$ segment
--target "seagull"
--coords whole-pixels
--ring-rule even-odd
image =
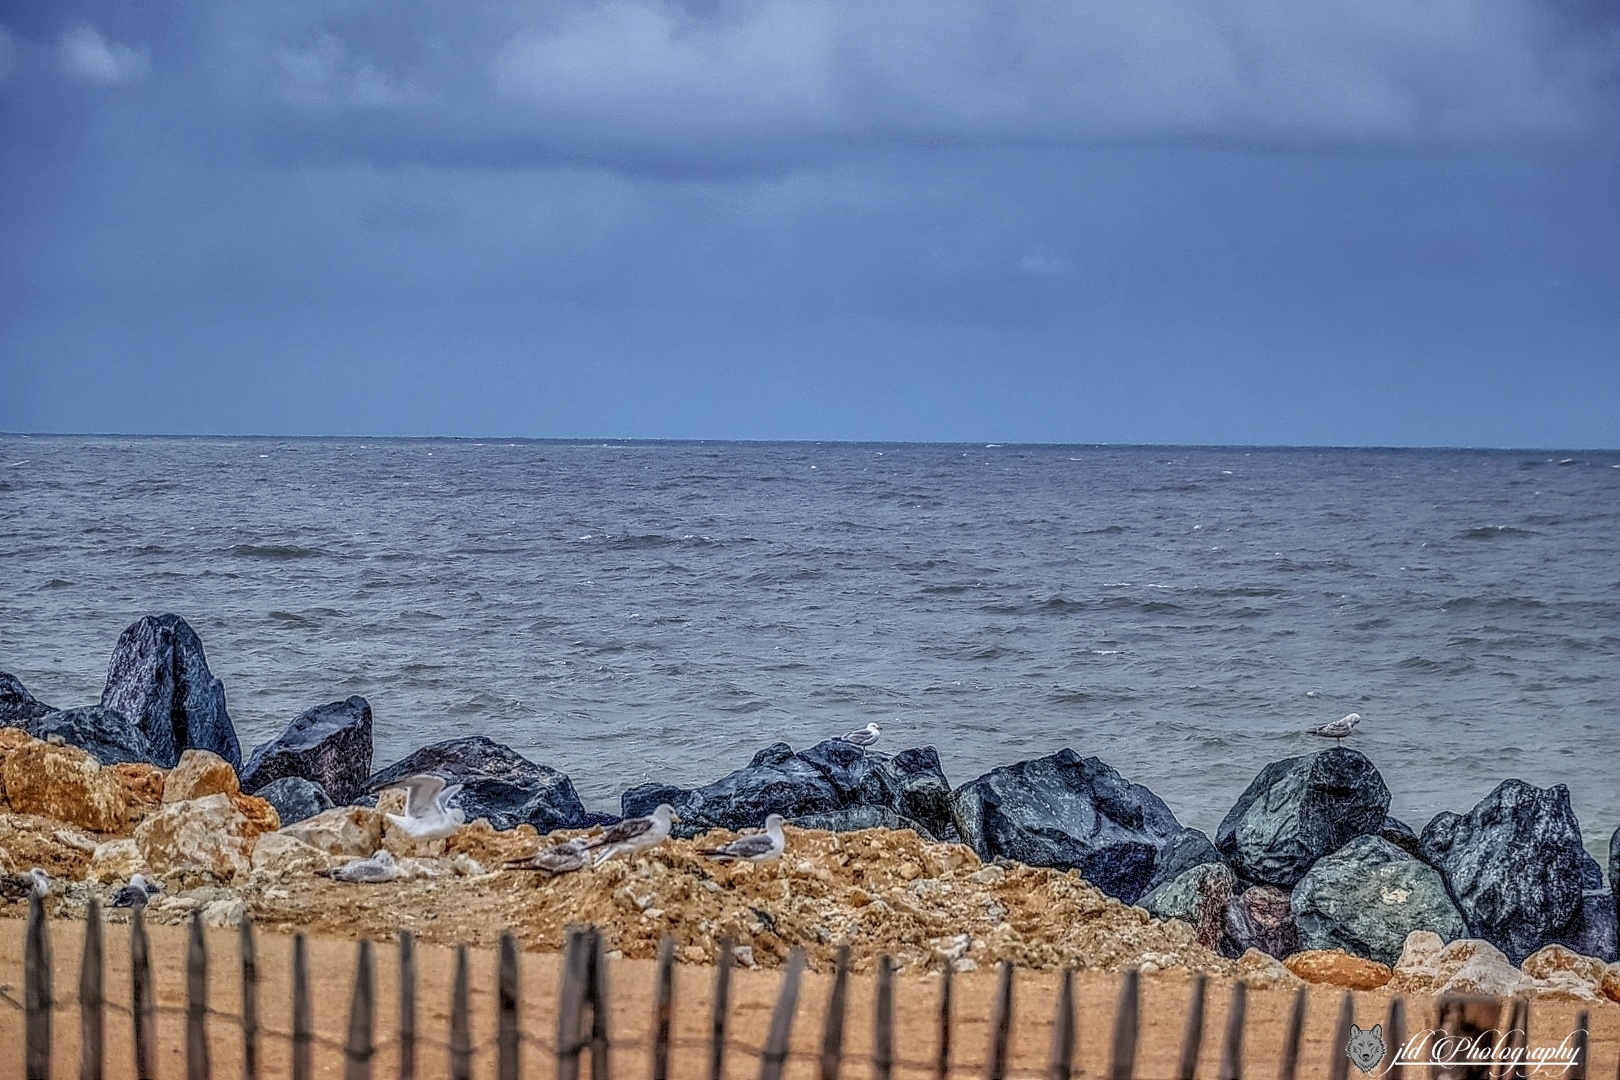
[[[610,827],[587,846],[589,850],[601,850],[594,861],[599,866],[617,854],[638,852],[657,845],[669,836],[673,822],[679,820],[669,803],[659,805],[649,817],[625,819]]]
[[[1341,740],[1349,735],[1361,719],[1360,713],[1350,713],[1338,720],[1313,729],[1308,733],[1317,736]]]
[[[50,876],[42,869],[35,867],[26,874],[7,873],[0,876],[0,900],[13,901],[25,899],[31,894],[43,898],[48,895],[52,882]]]
[[[404,816],[387,813],[385,818],[415,840],[432,840],[450,837],[465,821],[465,811],[460,808],[450,808],[448,804],[460,791],[464,785],[457,784],[446,787],[444,778],[432,775],[421,774],[410,776],[388,786],[404,789],[407,793],[407,803]]]
[[[506,869],[541,871],[550,876],[576,871],[585,866],[588,860],[587,851],[590,845],[589,837],[577,837],[569,841],[544,848],[525,859],[509,861],[503,864]]]
[[[145,908],[150,897],[161,890],[161,884],[147,880],[143,875],[138,873],[131,876],[129,882],[114,894],[110,903],[114,908]]]
[[[785,845],[785,838],[782,830],[784,822],[782,815],[773,813],[766,818],[763,833],[740,837],[715,849],[698,851],[699,855],[723,861],[745,861],[757,864],[772,861],[782,856]]]
[[[316,874],[336,881],[351,883],[380,883],[394,880],[402,874],[391,852],[385,849],[376,851],[369,858],[353,860],[339,867],[316,870]]]
[[[838,737],[839,740],[860,747],[863,751],[877,743],[881,732],[879,725],[875,722],[869,722],[864,728],[851,731]]]

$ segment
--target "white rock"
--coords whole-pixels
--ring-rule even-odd
[[[142,858],[159,877],[193,874],[228,882],[239,874],[246,875],[251,869],[250,855],[254,847],[248,819],[234,807],[228,794],[217,793],[198,799],[165,805],[138,825],[134,837]]]
[[[334,808],[283,828],[280,832],[295,838],[330,855],[368,857],[382,847],[383,817],[379,811],[368,807],[351,806]]]
[[[134,838],[124,838],[104,842],[96,846],[86,872],[86,879],[106,884],[125,884],[136,872],[148,877],[154,876],[141,854]]]
[[[1481,939],[1462,939],[1434,948],[1441,939],[1430,931],[1415,931],[1409,934],[1389,985],[1397,991],[1476,996],[1509,997],[1523,989],[1534,989],[1534,982],[1512,964],[1500,950]]]
[[[203,907],[202,917],[205,924],[212,927],[240,926],[247,910],[244,901],[239,898],[221,898],[208,903]]]
[[[251,864],[253,872],[271,878],[310,875],[331,865],[333,859],[324,852],[284,830],[259,837],[252,853]]]

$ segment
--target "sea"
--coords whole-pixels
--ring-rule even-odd
[[[140,615],[178,612],[200,633],[245,748],[270,738],[305,708],[359,693],[374,709],[377,767],[435,740],[485,734],[571,776],[589,808],[615,812],[623,789],[649,780],[696,786],[724,775],[776,740],[799,747],[877,720],[884,749],[934,745],[953,784],[1065,747],[1102,760],[1162,797],[1184,823],[1210,832],[1265,763],[1325,748],[1305,730],[1355,711],[1364,719],[1346,744],[1373,759],[1392,791],[1392,812],[1419,830],[1438,811],[1465,812],[1504,778],[1569,787],[1589,851],[1606,863],[1620,797],[1620,452],[1596,452],[805,443],[85,437],[0,436],[0,667],[58,708],[96,702],[117,635]]]

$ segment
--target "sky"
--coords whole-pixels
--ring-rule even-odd
[[[555,0],[458,4],[395,0],[0,0],[0,431],[1586,447],[1620,447],[1620,7],[1607,0]]]

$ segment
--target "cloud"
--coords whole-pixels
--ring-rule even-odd
[[[282,78],[282,95],[295,104],[329,107],[380,108],[408,102],[410,96],[397,79],[385,74],[374,64],[358,58],[344,42],[333,34],[326,34],[307,46],[282,48],[277,55],[277,62]]]
[[[4,25],[0,25],[0,82],[4,82],[17,72],[19,65],[14,35]]]
[[[61,69],[69,78],[86,84],[109,87],[140,80],[148,71],[148,62],[145,54],[133,48],[107,39],[94,27],[85,23],[65,33],[60,40],[59,55]]]

